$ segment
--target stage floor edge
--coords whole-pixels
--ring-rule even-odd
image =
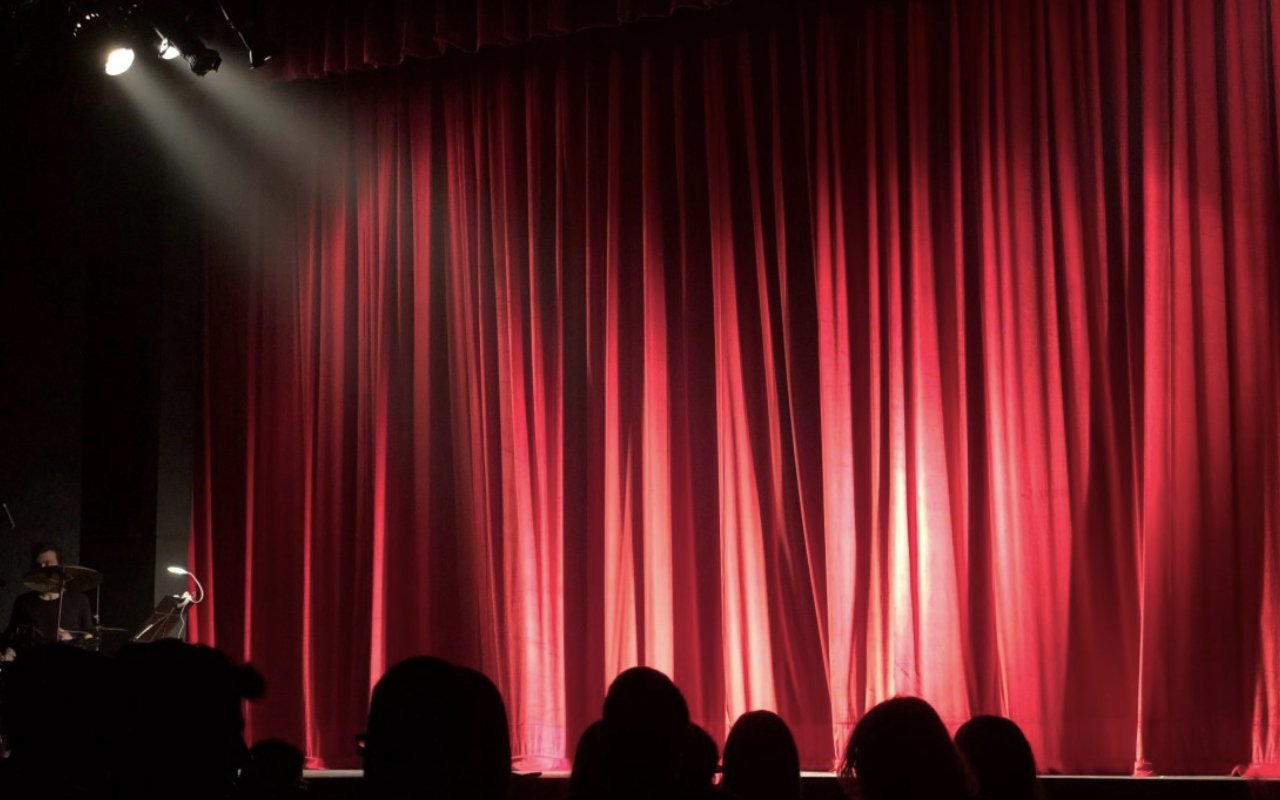
[[[1280,800],[1280,780],[1218,776],[1156,776],[1146,777],[1111,775],[1047,775],[1041,777],[1045,800]],[[314,800],[356,800],[363,772],[359,770],[307,770],[308,794]],[[565,771],[549,771],[541,773],[516,773],[509,800],[563,800],[567,793],[569,773]],[[837,776],[830,772],[802,772],[802,800],[844,800],[845,796]]]

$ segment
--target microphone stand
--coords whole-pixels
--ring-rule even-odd
[[[91,650],[100,651],[102,646],[102,628],[100,618],[100,597],[101,583],[95,589],[95,596],[93,617],[94,627],[94,644]]]
[[[59,564],[59,583],[57,624],[54,634],[54,642],[59,644],[62,628],[61,626],[63,613],[63,605],[65,596],[66,578],[65,570]]]

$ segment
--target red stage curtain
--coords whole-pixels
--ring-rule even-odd
[[[330,2],[317,7],[315,0],[272,0],[257,11],[259,22],[279,47],[279,57],[265,66],[264,73],[277,78],[313,78],[348,71],[400,64],[407,59],[439,57],[450,47],[471,53],[484,46],[524,43],[535,37],[555,36],[591,28],[623,25],[648,17],[665,17],[681,9],[708,8],[731,0],[362,0],[358,2]]]
[[[1238,763],[1280,761],[1280,57],[1280,0],[959,1],[807,5],[769,18],[736,6],[651,29],[622,29],[486,52],[474,59],[344,81],[271,87],[326,122],[301,128],[283,161],[265,147],[247,166],[239,229],[216,230],[208,256],[203,439],[195,500],[193,562],[211,590],[193,625],[197,638],[261,665],[272,690],[251,713],[251,735],[293,738],[329,766],[351,765],[371,683],[396,659],[430,652],[485,670],[504,691],[522,764],[561,764],[617,671],[640,662],[672,674],[713,736],[746,709],[775,708],[794,727],[806,765],[829,767],[861,712],[895,693],[924,695],[953,726],[980,711],[1009,715],[1026,729],[1045,767],[1084,772],[1226,772]]]

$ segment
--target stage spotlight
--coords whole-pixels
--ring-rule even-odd
[[[250,69],[255,69],[263,65],[276,54],[276,48],[270,40],[260,29],[254,20],[238,9],[236,17],[239,22],[234,19],[227,7],[227,3],[218,3],[223,15],[230,29],[237,34],[249,56]]]
[[[85,53],[106,53],[109,48],[113,54],[108,74],[119,75],[132,64],[132,58],[116,50],[126,48],[170,60],[180,56],[186,60],[194,74],[202,76],[219,68],[222,60],[218,52],[206,46],[193,27],[202,17],[191,10],[192,3],[154,0],[71,0],[69,7],[74,37],[83,43],[81,47]],[[270,49],[259,49],[250,57],[259,64],[271,55]],[[247,32],[237,31],[245,42]]]
[[[162,58],[173,58],[167,53],[171,50],[182,56],[188,63],[193,73],[202,77],[210,71],[216,71],[222,62],[218,52],[207,47],[185,20],[175,15],[162,15],[157,12],[151,15],[154,28],[163,42]]]
[[[132,48],[133,40],[128,30],[127,17],[113,19],[96,10],[85,11],[73,5],[71,9],[73,22],[72,36],[110,77],[121,75],[131,67],[135,59],[135,54]]]
[[[117,76],[122,74],[128,70],[133,64],[135,57],[134,51],[130,48],[124,47],[117,47],[109,51],[105,61],[105,71],[108,76]]]

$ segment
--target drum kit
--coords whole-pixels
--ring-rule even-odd
[[[23,577],[23,584],[31,590],[43,593],[49,593],[66,591],[85,592],[98,589],[102,582],[102,574],[90,568],[76,565],[56,566],[37,567]]]
[[[99,571],[79,565],[54,565],[36,568],[23,576],[23,584],[30,590],[44,594],[58,594],[57,626],[59,631],[63,630],[62,619],[62,607],[66,592],[94,593],[92,630],[69,630],[70,638],[65,643],[85,649],[98,650],[104,632],[124,632],[128,629],[101,626],[99,614],[100,604],[100,592],[103,576]],[[27,631],[27,637],[33,638],[37,632]],[[38,642],[28,641],[21,644],[33,644]]]

